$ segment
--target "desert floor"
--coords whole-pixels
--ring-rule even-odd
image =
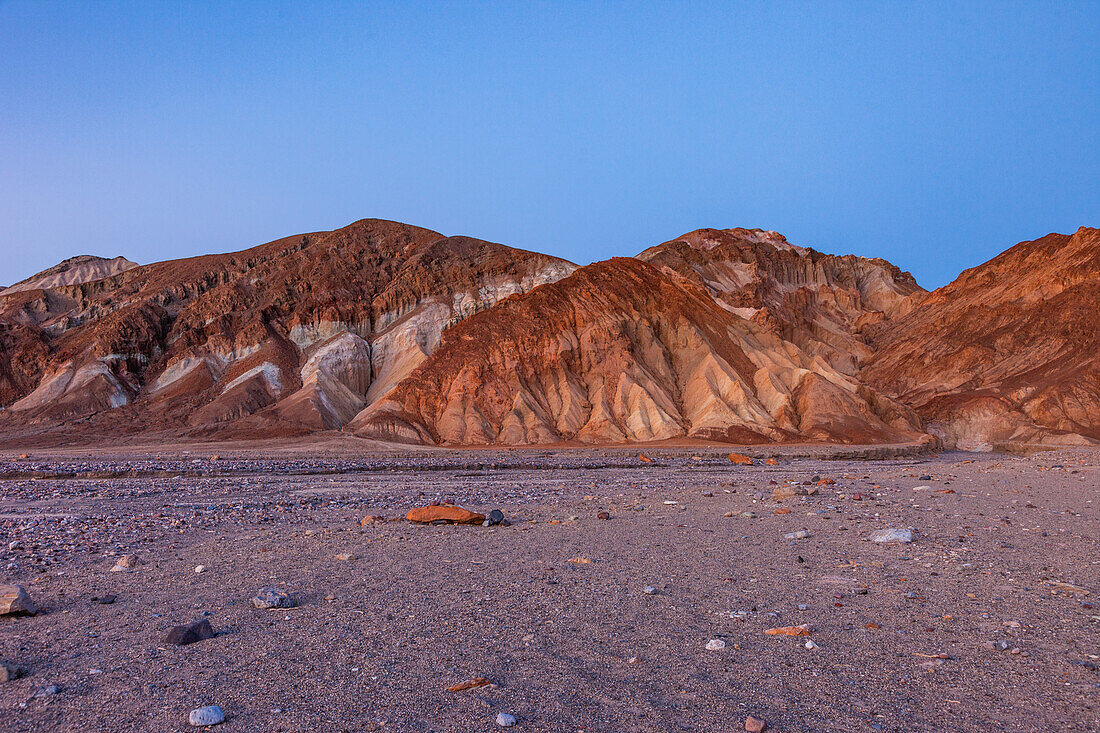
[[[0,581],[23,584],[41,610],[35,617],[0,617],[0,660],[25,667],[25,677],[0,684],[0,731],[184,731],[193,707],[220,704],[227,720],[212,731],[492,731],[498,711],[516,716],[516,731],[738,731],[750,713],[779,731],[1100,730],[1100,451],[1078,450],[1015,455],[945,453],[873,461],[829,459],[830,452],[745,451],[776,456],[778,465],[733,466],[722,449],[684,447],[634,450],[381,451],[356,455],[300,446],[284,451],[175,446],[118,452],[53,452],[0,458]],[[409,508],[445,499],[479,511],[502,509],[512,526],[419,526],[400,519]],[[163,642],[167,628],[206,617],[218,637],[179,648]],[[295,609],[259,610],[249,600],[263,586],[283,587],[297,601]],[[867,540],[875,529],[914,528],[913,544],[879,544]],[[773,501],[773,491],[794,482],[819,493]],[[765,628],[809,624],[809,637],[767,636]],[[494,685],[457,693],[446,687],[479,676]],[[109,571],[127,553],[141,560],[131,571]],[[360,527],[359,519],[376,514],[391,520]],[[34,696],[53,683],[57,694]]]

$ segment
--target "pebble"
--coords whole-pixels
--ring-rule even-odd
[[[496,719],[495,718],[497,724],[502,727],[510,727],[515,725],[517,721],[515,717],[509,714],[501,712],[497,714]]]
[[[656,588],[652,586],[645,586],[643,589],[643,593],[647,595],[654,595],[658,592]]]
[[[205,567],[204,565],[199,565],[194,568],[194,572],[196,573],[200,573],[204,572],[206,568]]]
[[[129,554],[118,558],[115,564],[110,570],[110,572],[122,572],[130,570],[142,563],[136,555]]]
[[[14,680],[23,676],[25,672],[23,668],[17,665],[4,662],[0,662],[0,682],[5,682]]]
[[[219,706],[213,705],[198,708],[191,711],[189,715],[189,724],[194,727],[201,727],[220,724],[225,721],[224,711]]]
[[[914,534],[911,529],[899,528],[879,529],[872,533],[869,538],[872,542],[881,543],[891,543],[895,542],[902,543],[911,543],[914,539]]]
[[[254,607],[262,609],[281,608],[290,608],[294,606],[294,602],[286,592],[278,588],[272,587],[266,587],[259,590],[251,600]]]
[[[819,645],[812,641],[813,640],[808,640],[804,645],[806,649],[812,650],[819,649]]]
[[[498,509],[493,509],[487,516],[483,526],[507,525],[505,517],[502,511]]]
[[[784,538],[790,540],[804,539],[811,536],[809,531],[805,530],[800,530],[793,532],[784,534]]]
[[[712,639],[706,643],[706,649],[712,651],[718,651],[724,649],[726,646],[726,642],[720,639]]]
[[[22,586],[0,584],[0,616],[5,615],[18,616],[35,615],[37,610],[28,593]]]
[[[170,628],[164,642],[178,646],[189,645],[204,640],[215,638],[216,634],[208,620],[204,619],[188,625],[181,625]]]
[[[767,728],[767,724],[765,720],[757,718],[751,715],[746,717],[744,725],[744,729],[750,733],[760,733]]]
[[[33,693],[33,697],[38,698],[55,696],[60,693],[60,689],[58,685],[54,684],[51,684],[40,688]]]

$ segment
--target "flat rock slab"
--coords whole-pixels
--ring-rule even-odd
[[[914,532],[910,529],[889,528],[875,531],[871,534],[869,538],[872,542],[881,543],[910,543],[914,541],[915,536]]]
[[[458,506],[446,505],[416,507],[407,513],[406,520],[417,523],[430,523],[438,521],[456,524],[481,524],[487,519],[484,515],[470,511]]]

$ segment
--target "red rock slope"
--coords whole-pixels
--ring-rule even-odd
[[[464,444],[541,444],[566,440],[587,443],[656,440],[687,437],[752,443],[801,439],[865,442],[911,440],[921,435],[914,415],[768,329],[723,307],[692,280],[637,259],[618,258],[580,268],[567,278],[506,300],[447,331],[440,348],[386,397],[362,412],[347,428],[368,437],[423,443]]]
[[[862,334],[872,325],[904,314],[926,294],[910,275],[882,259],[830,255],[790,244],[779,233],[754,229],[702,229],[641,252],[638,257],[654,265],[671,269],[703,287],[721,306],[774,332],[812,355],[819,356],[839,371],[852,376],[872,353]]]
[[[132,431],[181,426],[224,426],[248,418],[240,429],[315,430],[339,427],[407,374],[435,348],[444,329],[508,296],[567,275],[575,266],[560,259],[387,221],[365,220],[336,231],[294,236],[235,253],[169,261],[132,269],[95,282],[21,291],[0,297],[0,401],[9,408],[0,417],[0,428],[32,424],[53,424],[96,413],[92,426]]]
[[[947,445],[970,449],[987,449],[998,443],[1077,443],[1100,438],[1100,229],[1081,228],[1073,235],[1051,234],[1035,241],[1022,242],[984,264],[964,272],[958,279],[928,296],[918,308],[871,339],[879,351],[862,373],[863,379],[916,408]]]

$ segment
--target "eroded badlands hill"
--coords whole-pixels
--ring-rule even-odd
[[[872,342],[878,352],[861,375],[873,385],[916,408],[932,430],[950,446],[985,449],[997,443],[1081,443],[1084,437],[1100,440],[1100,230],[1081,227],[1074,235],[1051,234],[1038,240],[1022,242],[988,262],[964,272],[954,282],[932,293],[912,313],[880,330]]]
[[[29,290],[53,288],[65,285],[73,285],[102,279],[138,266],[138,264],[123,257],[106,258],[90,255],[80,255],[66,259],[62,262],[6,288],[0,288],[0,295]]]
[[[635,256],[578,267],[556,258],[388,221],[366,219],[339,230],[288,237],[247,250],[133,267],[82,282],[98,270],[65,263],[0,296],[0,435],[51,442],[78,443],[129,434],[193,437],[263,437],[340,429],[370,438],[436,445],[581,443],[592,444],[684,438],[749,443],[780,441],[888,442],[922,440],[930,429],[952,446],[983,449],[1001,442],[1086,442],[1100,436],[1100,232],[1091,228],[1022,243],[930,295],[907,274],[882,259],[830,255],[792,245],[774,231],[700,229]]]
[[[884,260],[845,255],[840,257],[789,244],[780,233],[755,229],[701,229],[642,252],[638,257],[658,267],[667,267],[703,287],[721,306],[768,329],[812,355],[819,356],[844,374],[855,375],[861,363],[872,355],[863,335],[868,327],[908,312],[926,293],[910,275]]]
[[[23,291],[0,297],[0,401],[9,406],[5,416],[8,425],[62,423],[95,414],[115,413],[108,422],[122,430],[188,426],[222,427],[253,415],[240,429],[314,430],[338,428],[406,375],[437,346],[443,329],[511,294],[520,293],[568,274],[575,267],[563,260],[464,237],[445,237],[437,232],[382,220],[365,220],[336,231],[295,236],[236,253],[169,261],[132,269],[94,282]]]
[[[617,258],[578,269],[570,277],[505,301],[446,332],[440,349],[381,401],[365,411],[347,428],[367,437],[424,443],[484,444],[542,444],[567,440],[591,443],[658,440],[682,437],[749,443],[805,439],[845,442],[901,441],[919,438],[919,424],[912,412],[873,391],[768,329],[722,306],[695,282],[637,259]]]

